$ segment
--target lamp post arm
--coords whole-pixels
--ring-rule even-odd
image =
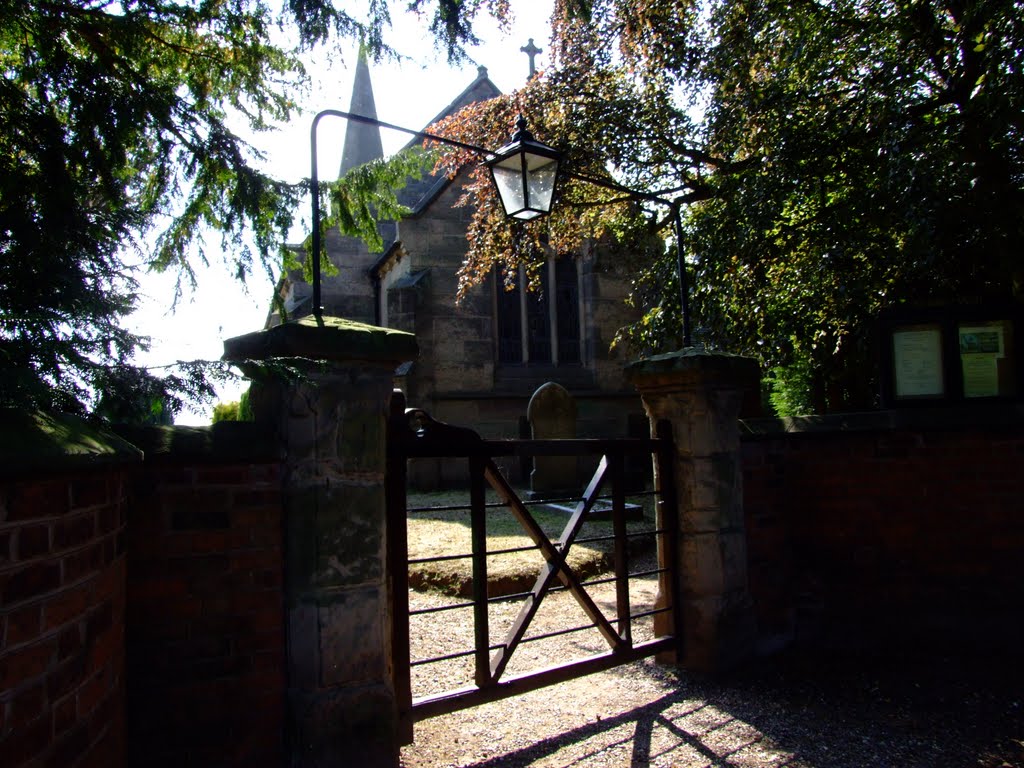
[[[310,175],[311,197],[311,233],[312,287],[313,291],[312,300],[312,312],[318,320],[322,317],[321,294],[321,263],[320,208],[316,130],[322,112],[314,118],[311,128],[310,143],[311,171]]]
[[[631,188],[614,181],[565,170],[564,176],[588,183],[593,185],[620,192],[626,195],[626,199],[643,199],[670,207],[681,201],[687,200],[689,195],[673,197],[668,197],[690,188],[686,186],[678,186],[653,192],[647,192]],[[603,201],[604,204],[618,201]]]
[[[333,109],[325,109],[316,114],[312,121],[310,131],[310,146],[311,168],[310,175],[311,197],[311,221],[312,279],[313,289],[312,304],[313,314],[318,318],[322,317],[321,296],[321,238],[320,227],[321,213],[319,191],[317,145],[317,128],[321,119],[330,116],[396,131],[419,138],[472,151],[485,157],[491,154],[488,149],[423,131],[417,131],[389,123],[364,115]]]
[[[400,132],[417,138],[467,150],[487,158],[495,154],[486,148],[423,131],[410,129],[367,116],[335,109],[326,109],[317,113],[312,120],[310,131],[310,146],[311,168],[310,175],[311,197],[311,247],[312,251],[313,313],[318,319],[322,317],[321,296],[321,234],[320,230],[321,210],[319,192],[317,142],[317,129],[321,119],[330,116]],[[566,176],[587,183],[622,193],[629,199],[643,200],[667,206],[672,214],[675,232],[682,318],[683,342],[684,347],[691,346],[688,288],[682,241],[681,205],[686,200],[679,196],[670,199],[667,195],[683,191],[679,187],[652,193],[629,188],[616,182],[569,171]]]
[[[485,148],[424,131],[415,130],[382,121],[376,118],[349,112],[333,109],[327,109],[321,111],[314,117],[311,130],[314,135],[319,121],[324,117],[331,116],[396,131],[407,135],[469,150],[485,156],[491,154],[491,151]]]
[[[641,199],[669,206],[673,206],[673,201],[656,193],[645,192],[640,190],[633,189],[613,181],[575,172],[567,171],[563,176],[622,193],[629,199]]]

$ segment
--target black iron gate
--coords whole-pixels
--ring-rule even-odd
[[[660,424],[657,437],[605,440],[485,440],[471,430],[437,422],[421,410],[405,408],[404,398],[396,391],[389,425],[387,499],[389,520],[388,569],[395,598],[392,641],[396,692],[399,702],[404,744],[412,741],[412,722],[522,693],[667,651],[679,651],[681,619],[673,593],[676,509],[671,467],[673,445],[668,423]],[[416,458],[463,459],[468,466],[469,503],[462,507],[469,515],[471,551],[410,560],[406,521],[411,510],[407,502],[407,463]],[[496,458],[568,456],[594,456],[598,466],[582,494],[572,498],[523,500],[499,468]],[[471,599],[409,611],[409,567],[427,562],[471,560]],[[473,612],[473,647],[433,656],[410,658],[410,618],[422,614],[463,610]],[[608,648],[602,652],[520,674],[507,674],[508,664],[521,644],[596,628]],[[544,559],[532,587],[520,593],[488,595],[488,558],[536,549]],[[586,541],[610,543],[611,573],[585,581],[567,561],[572,546],[586,540],[579,535],[584,523],[596,517],[599,509],[610,517],[610,532]],[[667,511],[630,528],[627,524],[627,462],[638,457],[660,463],[660,488],[629,492],[629,497],[648,496]],[[459,658],[473,659],[472,684],[426,695],[414,695],[411,669]],[[575,599],[590,623],[531,635],[528,630],[546,594],[563,590]],[[522,548],[488,550],[487,519],[496,506],[511,513],[532,544]],[[637,578],[658,578],[660,603],[637,613],[630,606],[630,581]],[[520,602],[520,609],[500,641],[492,641],[488,606],[511,599]],[[639,572],[630,572],[630,543],[648,537],[658,553],[655,567]],[[567,521],[558,537],[549,537],[530,510],[538,505],[563,509]],[[603,585],[614,586],[614,618],[608,618],[587,591]],[[655,628],[644,638],[634,638],[634,622],[646,619]],[[488,488],[494,500],[487,501]]]

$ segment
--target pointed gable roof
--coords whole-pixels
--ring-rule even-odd
[[[339,178],[355,167],[383,157],[383,148],[379,127],[359,122],[348,120],[346,128],[345,139],[339,174]],[[377,119],[374,97],[365,50],[360,48],[355,72],[349,112]]]
[[[410,184],[397,195],[400,202],[411,210],[413,217],[422,213],[452,181],[443,174],[437,175],[426,175],[421,179]],[[479,66],[476,79],[446,107],[437,114],[423,129],[442,119],[453,115],[463,108],[471,104],[497,97],[502,93],[489,78],[486,67]],[[406,146],[414,146],[422,143],[421,139],[413,139]]]
[[[379,128],[348,121],[348,126],[341,170],[342,174],[359,164],[383,157]],[[411,210],[411,216],[421,215],[452,181],[443,174],[431,174],[410,183],[396,195],[399,202]],[[452,115],[468,105],[500,96],[501,92],[489,78],[486,67],[479,66],[476,79],[447,106],[428,122],[424,129],[436,122]],[[357,69],[350,112],[377,118],[366,58],[361,54]],[[397,239],[397,222],[378,222],[384,242],[384,250],[382,256],[367,270],[370,275],[378,275],[380,269],[394,257],[393,249]],[[359,155],[356,149],[349,150],[349,137],[356,126],[366,128],[362,140],[364,155]],[[357,98],[361,93],[364,100],[368,94],[369,102],[361,101],[362,108],[356,108]],[[414,138],[405,147],[417,146],[423,143],[421,139]],[[366,145],[378,154],[372,155],[367,152]],[[360,156],[365,158],[356,163],[354,159]],[[353,159],[350,165],[346,162],[349,158]]]

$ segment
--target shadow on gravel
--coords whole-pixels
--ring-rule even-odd
[[[753,662],[728,678],[713,682],[693,679],[676,670],[645,664],[643,670],[673,690],[648,704],[538,742],[526,748],[472,763],[472,768],[544,766],[761,766],[800,768],[1024,768],[1024,664],[1019,653],[879,655],[802,650]],[[573,759],[560,763],[557,754],[568,744],[577,744]],[[610,743],[617,748],[615,762],[603,758]],[[592,739],[602,746],[590,752],[578,748]]]

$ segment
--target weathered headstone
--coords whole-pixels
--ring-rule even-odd
[[[533,439],[572,439],[576,437],[576,405],[573,396],[562,386],[553,382],[548,382],[539,387],[534,393],[529,403],[527,413]],[[555,495],[576,491],[577,471],[577,460],[575,456],[535,456],[531,478],[531,496],[538,497]]]

